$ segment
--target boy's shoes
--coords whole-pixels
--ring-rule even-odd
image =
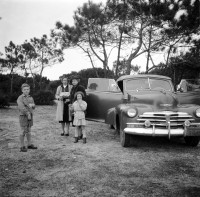
[[[64,136],[66,134],[62,133],[61,132],[61,136]]]
[[[79,140],[83,139],[83,134],[79,136],[78,139]]]
[[[68,132],[66,135],[65,133],[65,136],[69,136]]]
[[[86,144],[86,138],[83,138],[83,144]]]
[[[27,148],[24,146],[20,148],[20,152],[27,152]]]
[[[28,146],[28,149],[37,149],[37,147],[32,144]]]

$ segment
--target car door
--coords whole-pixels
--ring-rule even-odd
[[[115,80],[113,83],[113,79],[103,79],[99,80],[95,79],[95,84],[94,81],[91,83],[89,82],[88,86],[91,87],[86,90],[87,96],[87,101],[88,105],[87,110],[86,119],[90,120],[94,120],[104,122],[107,112],[107,110],[111,108],[116,106],[121,103],[122,97],[122,93],[119,89],[119,88],[114,85],[116,85]]]

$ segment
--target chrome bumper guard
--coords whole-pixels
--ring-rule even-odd
[[[135,135],[155,136],[168,136],[169,140],[171,136],[184,136],[182,137],[189,136],[200,136],[200,123],[191,123],[190,126],[187,126],[183,125],[183,127],[177,128],[171,128],[169,123],[166,127],[160,128],[156,128],[156,126],[155,125],[151,125],[151,127],[145,127],[144,123],[127,123],[127,127],[124,130],[125,133]]]

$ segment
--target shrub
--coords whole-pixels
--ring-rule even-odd
[[[49,91],[40,91],[38,92],[33,95],[34,100],[36,105],[52,105],[55,103],[53,102],[55,98],[53,94]]]
[[[16,103],[18,96],[19,98],[20,92],[19,94],[15,92],[13,93],[8,95],[9,99],[9,102],[15,102]]]
[[[4,96],[0,96],[0,108],[9,107],[10,105],[7,98]]]

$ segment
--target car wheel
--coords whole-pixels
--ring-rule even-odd
[[[188,146],[196,147],[198,144],[200,140],[200,138],[195,136],[188,136],[184,138],[185,141]]]
[[[120,140],[122,147],[126,147],[130,146],[130,135],[125,133],[123,130],[123,128],[122,130],[120,126]]]
[[[110,130],[111,129],[115,129],[113,125],[109,125]]]

